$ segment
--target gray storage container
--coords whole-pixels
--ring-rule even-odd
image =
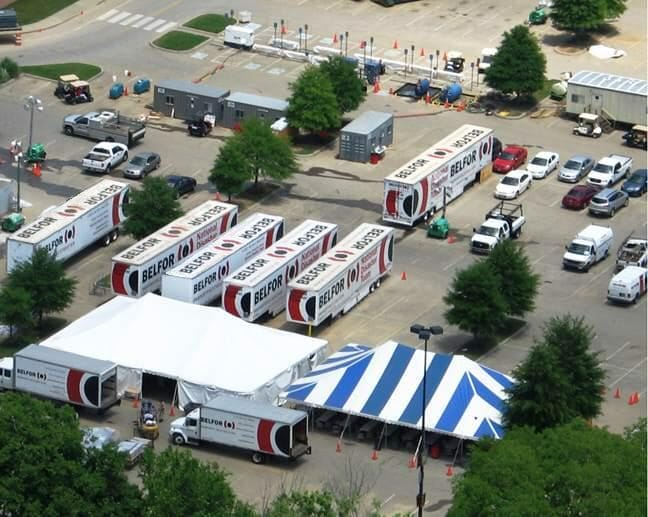
[[[165,80],[157,82],[154,89],[154,110],[170,117],[187,120],[195,120],[200,119],[207,114],[214,114],[217,123],[222,120],[224,99],[229,95],[230,91],[216,87],[177,80]]]
[[[371,154],[379,150],[392,144],[393,140],[393,115],[390,113],[371,111],[367,111],[343,128],[340,133],[340,142],[339,157],[345,160],[361,162],[366,162],[370,160]]]

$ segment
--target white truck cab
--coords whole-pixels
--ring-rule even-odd
[[[610,301],[620,303],[637,303],[639,297],[646,293],[648,278],[648,269],[635,266],[627,266],[620,272],[615,275],[611,280],[608,287],[607,298]]]
[[[575,239],[566,247],[566,251],[563,257],[563,267],[566,269],[573,269],[588,272],[591,266],[607,257],[612,246],[613,242],[613,233],[612,228],[595,225],[589,225],[577,235]]]
[[[509,238],[514,239],[519,237],[522,232],[522,227],[525,223],[525,218],[523,214],[522,205],[502,201],[487,213],[484,221],[479,228],[473,229],[473,235],[470,243],[472,253],[489,254],[495,247],[499,243]]]
[[[5,357],[0,359],[0,391],[9,390],[14,390],[13,381],[13,369],[14,361],[12,357]]]

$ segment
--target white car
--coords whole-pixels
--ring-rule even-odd
[[[532,175],[533,179],[541,179],[546,177],[553,171],[557,169],[559,162],[559,155],[556,153],[543,151],[536,154],[532,160],[528,163],[527,169]]]
[[[514,199],[516,198],[530,187],[532,182],[531,174],[527,170],[521,169],[523,170],[518,169],[508,173],[501,179],[495,190],[495,197],[499,199]]]

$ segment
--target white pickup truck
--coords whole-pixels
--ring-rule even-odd
[[[648,267],[648,240],[645,238],[634,238],[631,233],[624,241],[617,253],[615,271],[618,272],[629,266],[641,267],[644,268]]]
[[[112,168],[124,162],[128,159],[128,147],[123,144],[111,142],[101,142],[95,146],[84,158],[82,162],[83,169],[93,172],[109,173]]]
[[[633,164],[633,158],[621,155],[611,154],[598,161],[587,177],[587,183],[603,188],[611,186],[629,174]]]
[[[494,249],[496,245],[506,239],[519,237],[522,231],[522,226],[526,223],[521,204],[509,203],[502,201],[487,213],[484,223],[478,228],[473,230],[474,234],[471,240],[471,250],[475,253],[488,254]]]

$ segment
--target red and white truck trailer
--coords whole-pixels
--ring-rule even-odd
[[[308,431],[308,414],[302,411],[279,407],[253,400],[234,396],[219,395],[183,417],[174,420],[170,425],[169,436],[172,442],[177,445],[190,444],[198,444],[206,442],[241,448],[252,452],[251,459],[256,464],[263,463],[268,456],[274,456],[295,459],[302,455],[311,453]]]
[[[256,213],[243,220],[235,227],[222,235],[210,244],[192,255],[178,266],[165,272],[162,278],[162,296],[196,304],[206,305],[221,297],[223,290],[223,280],[233,271],[260,253],[282,237],[284,229],[284,218],[279,216]]]
[[[421,219],[425,219],[444,206],[443,194],[445,189],[447,203],[459,197],[470,184],[479,182],[482,171],[489,171],[492,163],[492,154],[494,134],[492,129],[471,125],[464,125],[385,178],[384,185],[383,221],[412,226]]]
[[[101,411],[121,402],[118,386],[117,364],[107,361],[99,360],[44,346],[30,345],[14,354],[13,360],[13,389],[41,397]]]
[[[289,283],[287,295],[287,319],[292,322],[317,326],[329,317],[333,318],[348,311],[381,284],[381,280],[392,270],[394,238],[394,229],[379,225],[365,223],[361,225],[316,262]]]
[[[238,206],[218,201],[207,201],[186,214],[112,258],[111,285],[114,293],[138,298],[147,293],[159,290],[163,273],[179,264],[197,250],[212,242],[216,238],[227,231],[237,223]]]
[[[312,220],[306,220],[270,248],[232,273],[223,282],[223,308],[228,312],[249,322],[253,322],[267,314],[273,317],[286,309],[286,290],[289,282],[336,244],[338,225]]]
[[[50,210],[32,223],[22,228],[7,238],[7,271],[10,272],[20,262],[31,259],[34,251],[39,248],[45,248],[60,260],[65,260],[78,253],[97,241],[102,241],[105,246],[117,238],[120,224],[125,220],[124,205],[128,203],[129,184],[110,180],[103,180],[73,197],[61,205]]]

